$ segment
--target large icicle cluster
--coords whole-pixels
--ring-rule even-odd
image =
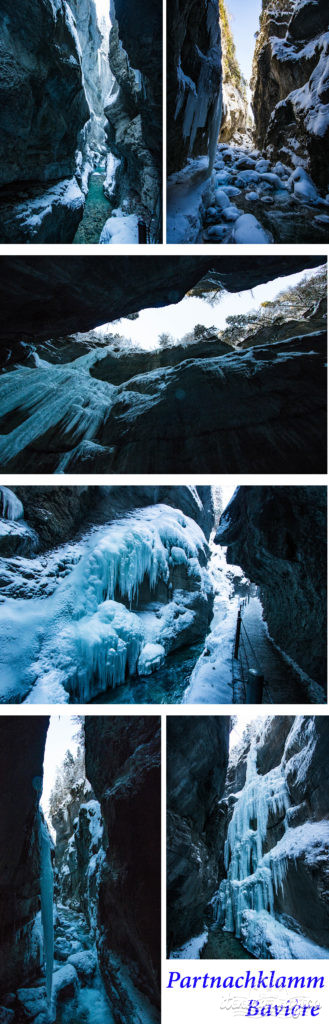
[[[0,609],[0,622],[2,699],[9,694],[19,693],[30,702],[66,701],[69,695],[75,700],[87,701],[97,694],[119,685],[129,676],[148,674],[158,668],[166,654],[177,642],[178,637],[192,627],[197,614],[197,602],[207,602],[211,587],[205,566],[207,545],[203,532],[195,522],[180,511],[162,504],[138,511],[117,521],[95,529],[88,538],[67,547],[71,564],[49,598],[26,600],[7,598]],[[133,611],[142,582],[147,588],[146,604]],[[162,586],[162,600],[152,602],[150,598],[158,583]],[[175,580],[182,579],[181,570],[186,580],[186,589],[179,589]],[[65,549],[58,550],[58,564],[62,563]],[[56,575],[56,564],[52,563],[52,573]]]
[[[22,503],[12,490],[5,486],[0,486],[0,516],[8,520],[13,521],[19,520],[23,517],[24,511]]]
[[[227,879],[223,880],[214,899],[214,907],[217,922],[222,925],[224,930],[233,932],[240,938],[242,917],[245,910],[267,911],[274,916],[274,893],[282,881],[282,873],[279,869],[272,873],[271,853],[263,857],[263,847],[270,815],[285,815],[290,803],[289,794],[281,764],[264,776],[259,775],[257,769],[257,746],[253,740],[248,754],[246,783],[238,797],[231,820],[229,825],[224,854]]]

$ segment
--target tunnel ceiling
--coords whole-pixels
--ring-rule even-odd
[[[218,275],[218,280],[227,291],[236,292],[248,289],[281,276],[288,275],[323,264],[324,256],[228,256],[182,257],[160,256],[154,260],[153,255],[136,257],[114,256],[2,257],[1,264],[0,297],[2,313],[0,332],[1,340],[6,344],[28,339],[37,341],[80,331],[85,332],[103,324],[144,308],[161,306],[180,301],[189,290],[212,268]]]

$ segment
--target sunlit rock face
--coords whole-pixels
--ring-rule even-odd
[[[131,1020],[133,991],[147,997],[156,1009],[160,1003],[160,831],[161,812],[160,791],[160,723],[156,717],[112,717],[85,717],[86,773],[101,805],[108,845],[101,872],[98,903],[97,944],[101,970],[115,1020],[124,1023]]]
[[[188,156],[195,156],[208,153],[210,148],[216,145],[220,126],[222,102],[221,88],[222,80],[221,55],[221,38],[219,22],[218,5],[215,0],[203,0],[198,5],[191,0],[173,0],[168,5],[167,94],[168,113],[167,126],[168,173],[178,170],[185,165]]]
[[[261,30],[256,46],[253,75],[253,107],[259,144],[268,149],[270,156],[283,161],[293,168],[300,166],[308,171],[316,185],[324,189],[328,184],[329,122],[328,106],[329,94],[328,74],[329,20],[326,0],[288,0],[282,3],[277,0],[264,0],[261,21]]]
[[[217,925],[238,936],[252,955],[266,958],[328,956],[329,939],[328,916],[328,887],[329,807],[325,781],[328,768],[328,724],[325,718],[310,717],[272,716],[262,724],[254,722],[238,745],[231,751],[224,795],[219,807],[227,819],[221,834],[224,845],[224,868],[220,868],[221,884],[212,902]]]
[[[218,836],[217,804],[223,792],[228,759],[229,717],[194,717],[184,716],[184,718],[170,717],[167,721],[167,747],[168,751],[167,768],[167,804],[168,808],[167,835],[168,952],[199,932],[203,931],[205,908],[218,880],[218,859],[220,844]]]
[[[154,3],[147,0],[137,7],[133,0],[116,0],[113,4],[109,57],[111,70],[116,80],[105,106],[105,113],[108,123],[108,135],[110,151],[122,161],[116,180],[116,198],[119,205],[128,202],[129,209],[137,213],[147,226],[151,241],[160,241],[161,230],[162,107],[162,9],[158,0]]]
[[[243,487],[238,489],[227,509],[216,535],[217,542],[228,546],[228,558],[231,563],[241,565],[253,581],[260,585],[265,618],[271,635],[282,650],[293,659],[302,670],[318,683],[326,686],[326,557],[325,547],[326,527],[326,491],[320,487]]]
[[[1,914],[0,935],[0,993],[12,991],[37,976],[40,970],[41,946],[41,932],[34,921],[40,906],[40,855],[38,837],[39,799],[43,770],[43,759],[49,718],[44,716],[22,717],[6,717],[1,718],[0,729],[0,907]]]

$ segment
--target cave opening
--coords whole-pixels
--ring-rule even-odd
[[[9,348],[0,381],[0,460],[7,469],[18,471],[33,469],[62,473],[88,470],[129,471],[133,448],[135,472],[139,452],[144,470],[147,450],[150,470],[158,449],[155,438],[159,435],[164,470],[173,458],[173,440],[180,434],[180,446],[187,444],[194,421],[196,400],[205,423],[201,435],[211,432],[212,442],[202,454],[213,471],[225,473],[254,469],[259,445],[261,464],[268,464],[269,443],[283,472],[289,451],[277,438],[271,413],[278,400],[271,392],[271,379],[282,365],[280,386],[291,394],[297,362],[305,361],[305,407],[312,422],[308,430],[295,422],[294,402],[289,405],[291,445],[297,470],[307,451],[314,471],[314,457],[322,450],[313,444],[314,425],[309,393],[312,387],[313,402],[320,403],[325,381],[313,386],[313,376],[306,371],[312,357],[316,378],[321,371],[321,352],[326,326],[326,266],[321,266],[316,271],[306,269],[232,294],[213,271],[188,290],[181,301],[144,309],[91,330],[38,341],[26,337]],[[271,423],[270,441],[258,425],[258,392],[248,397],[252,386],[250,364],[255,362],[269,394],[264,411]],[[223,374],[230,381],[237,428],[226,413],[226,392],[222,393]],[[306,430],[302,445],[296,446],[296,431]],[[241,409],[247,431],[251,432],[249,443],[240,423]],[[208,426],[208,403],[212,405],[212,426]],[[302,390],[298,373],[298,402],[302,402]],[[162,437],[162,423],[166,422],[167,440]],[[228,432],[227,447],[223,444],[223,429]],[[220,397],[214,409],[214,388]],[[136,444],[135,431],[145,442]]]
[[[105,857],[106,845],[104,824],[100,805],[86,776],[85,759],[84,721],[82,717],[52,715],[49,722],[44,757],[42,794],[40,801],[43,842],[47,849],[46,855],[41,852],[41,919],[43,935],[43,974],[25,989],[21,999],[29,1008],[31,1016],[36,1008],[42,1013],[43,977],[47,979],[46,991],[48,1016],[44,1018],[62,1024],[75,1024],[77,1018],[87,1024],[113,1024],[113,1016],[101,976],[96,945],[98,897],[100,870]],[[44,856],[48,862],[44,868]]]

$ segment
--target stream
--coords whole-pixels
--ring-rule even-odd
[[[103,184],[105,180],[105,169],[97,166],[90,176],[88,186],[88,192],[84,208],[83,216],[76,233],[73,242],[75,244],[98,244],[102,230],[106,221],[111,215],[112,207],[103,190]]]

